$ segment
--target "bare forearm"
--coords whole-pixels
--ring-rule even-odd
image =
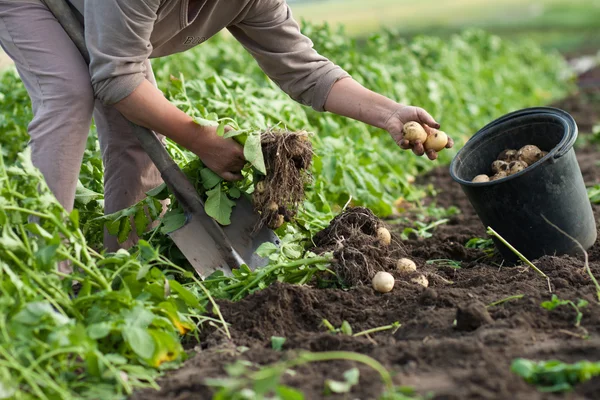
[[[194,122],[192,118],[180,110],[166,99],[160,90],[147,81],[144,81],[133,93],[121,101],[114,105],[126,118],[135,123],[162,134],[168,137],[188,149],[193,150],[195,140],[198,136],[199,126]]]
[[[336,82],[332,88],[325,104],[325,110],[340,115],[351,118],[382,129],[386,128],[386,123],[392,114],[402,106],[391,99],[367,89],[351,78],[345,78]]]

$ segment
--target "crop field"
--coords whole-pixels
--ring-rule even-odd
[[[494,119],[521,108],[552,105],[571,113],[580,129],[575,151],[596,221],[600,214],[600,66],[576,76],[563,54],[528,39],[513,40],[478,29],[460,29],[446,36],[420,35],[408,40],[403,30],[387,30],[356,40],[329,26],[304,24],[303,31],[319,50],[368,88],[403,103],[422,106],[430,112],[457,144],[433,162],[398,148],[386,132],[334,114],[316,112],[293,101],[268,79],[243,48],[228,35],[218,35],[192,51],[152,61],[157,81],[168,100],[203,124],[233,127],[248,162],[240,183],[224,182],[190,152],[168,140],[165,147],[206,201],[206,213],[227,226],[238,198],[249,195],[279,236],[279,247],[267,242],[256,251],[269,262],[255,271],[243,266],[228,276],[219,271],[202,280],[167,235],[185,222],[182,208],[164,185],[149,192],[147,197],[128,209],[104,216],[103,169],[95,125],[91,126],[79,179],[74,212],[68,213],[58,204],[29,157],[27,126],[32,117],[28,96],[15,70],[9,67],[0,72],[0,399],[131,399],[135,400],[232,399],[381,399],[600,399],[600,266],[600,243],[574,255],[548,255],[509,267],[493,245],[493,231],[483,224],[461,188],[449,175],[448,164],[472,135]],[[296,167],[301,188],[295,202],[279,196],[272,219],[269,200],[279,195],[270,177],[283,162]],[[102,247],[104,228],[124,242],[134,230],[142,238],[134,247],[109,254]],[[393,289],[383,294],[373,289],[372,279],[383,272],[393,275]],[[412,259],[417,269],[398,268],[399,259]],[[57,265],[68,261],[73,272],[59,272]],[[289,140],[275,151],[268,143]],[[165,198],[172,200],[167,210],[161,207]],[[151,217],[160,221],[147,230]],[[511,243],[517,253],[524,244]],[[381,228],[392,234],[388,242]],[[350,0],[347,11],[359,3]]]

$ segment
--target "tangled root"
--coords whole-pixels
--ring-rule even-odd
[[[311,181],[310,169],[313,153],[312,146],[307,132],[303,131],[295,132],[269,130],[263,133],[261,137],[262,150],[264,156],[267,175],[259,177],[255,184],[255,191],[253,195],[254,206],[261,216],[258,227],[265,225],[272,229],[277,229],[285,222],[291,221],[296,214],[296,211],[305,198],[304,186]]]
[[[334,260],[333,268],[337,275],[345,284],[353,286],[370,283],[374,275],[380,271],[389,271],[394,269],[398,258],[406,256],[406,252],[400,243],[394,239],[389,245],[383,245],[377,237],[377,229],[384,226],[383,222],[368,209],[363,207],[354,207],[347,210],[333,219],[328,227],[315,235],[313,239],[316,247],[313,251],[317,253],[333,252]]]

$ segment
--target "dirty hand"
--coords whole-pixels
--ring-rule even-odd
[[[246,163],[243,153],[243,147],[232,138],[224,139],[216,134],[217,127],[198,126],[197,136],[194,142],[189,149],[196,154],[207,167],[224,179],[228,181],[234,181],[242,179],[241,171]],[[226,126],[225,129],[226,132],[233,128]]]
[[[400,106],[388,119],[385,125],[385,128],[400,147],[404,149],[411,149],[416,155],[421,156],[426,153],[422,142],[418,141],[411,143],[403,137],[403,127],[405,123],[412,121],[418,122],[423,125],[428,135],[432,133],[429,127],[438,129],[440,126],[430,114],[422,108],[411,106]],[[432,160],[436,159],[438,155],[434,150],[429,150],[427,153],[428,158]],[[448,142],[445,148],[451,148],[454,143],[452,139],[448,137]]]

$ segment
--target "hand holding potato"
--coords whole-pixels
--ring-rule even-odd
[[[431,161],[437,159],[437,153],[443,149],[452,147],[454,143],[444,132],[437,130],[440,126],[430,114],[422,108],[411,106],[401,106],[389,119],[386,125],[386,129],[391,135],[399,146],[404,149],[411,149],[413,153],[419,156],[426,154]]]

